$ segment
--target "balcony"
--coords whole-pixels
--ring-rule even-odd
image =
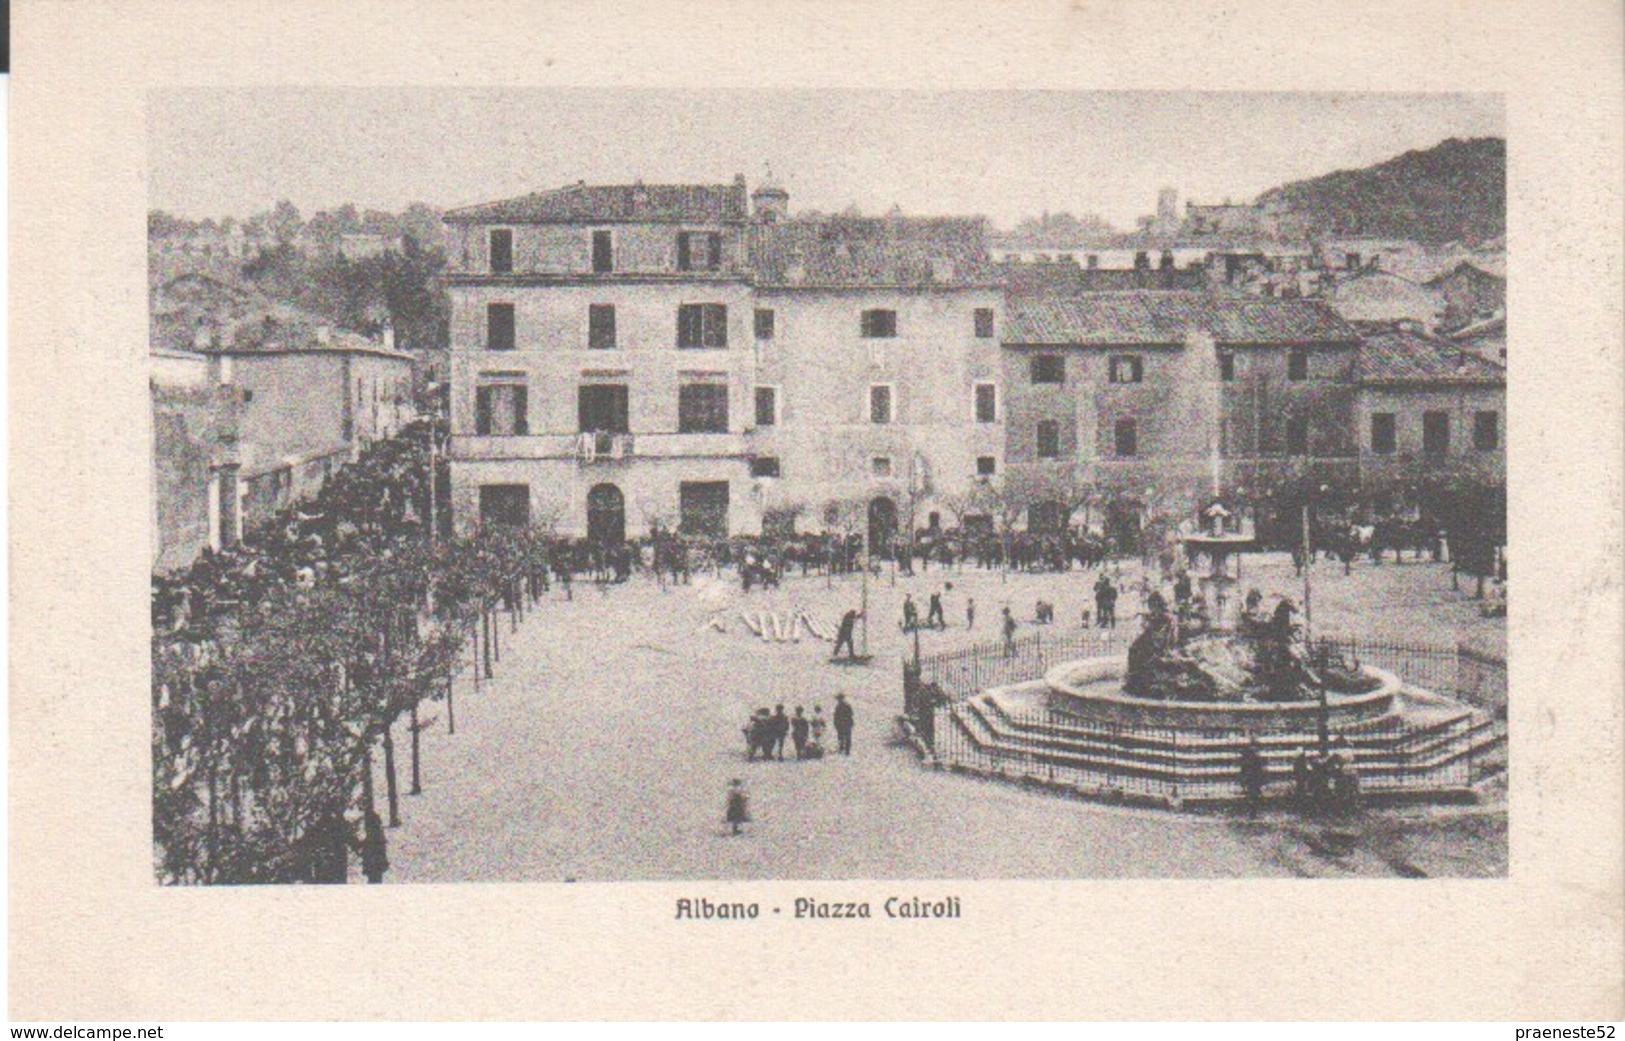
[[[702,458],[745,458],[747,454],[746,435],[738,431],[722,434],[586,432],[508,436],[454,435],[449,454],[452,459],[472,461],[537,460],[573,461],[578,465],[610,465],[638,460]]]
[[[625,461],[635,457],[635,443],[633,435],[625,433],[600,432],[583,432],[575,438],[575,457],[580,464],[609,463]]]

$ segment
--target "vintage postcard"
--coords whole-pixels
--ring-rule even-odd
[[[305,55],[201,10],[26,7],[15,90],[19,144],[62,153],[72,172],[50,184],[38,156],[17,163],[14,407],[12,1007],[14,1018],[1040,1017],[1619,1018],[1620,732],[1618,448],[1620,134],[1554,136],[1549,64],[1513,60],[1514,7],[1490,7],[1483,26],[1350,18],[1346,60],[1381,41],[1398,55],[1391,80],[1316,75],[1308,52],[1270,77],[1190,83],[1125,73],[957,76],[835,75],[813,48],[800,79],[775,76],[762,53],[711,79],[682,58],[697,8],[562,24],[498,5],[385,5],[419,64],[334,69],[327,44],[368,38],[359,8],[309,5],[325,34]],[[1132,45],[1167,58],[1225,23],[1256,29],[1266,12],[1115,4],[1092,11],[1013,4],[1009,39],[1102,48],[1143,19],[1170,32]],[[847,981],[853,1005],[801,1013],[756,1001],[764,945],[782,971]],[[440,966],[331,995],[325,968],[381,943]],[[473,27],[499,12],[535,74],[468,81],[443,66],[502,51]],[[583,48],[615,36],[674,59],[658,76],[594,77]],[[477,987],[455,965],[496,951],[549,986]],[[896,35],[911,16],[969,28],[974,10],[899,6],[863,16]],[[653,956],[621,994],[584,984],[635,947]],[[50,95],[91,53],[152,59]],[[139,13],[153,22],[122,43],[46,53]],[[101,225],[113,250],[92,265],[66,263],[82,227]],[[95,486],[106,508],[51,510],[50,489]],[[97,923],[63,979],[62,930],[85,913]],[[1565,25],[1617,30],[1619,13],[1576,2]],[[776,37],[773,14],[827,26],[816,7],[768,4],[758,31]],[[1158,966],[1130,994],[1098,989],[1131,964]],[[1618,40],[1578,64],[1619,78]],[[1575,125],[1620,114],[1617,81]],[[137,934],[159,948],[138,967],[116,950]],[[696,983],[697,958],[749,986]],[[440,38],[433,23],[461,7],[463,37]],[[1032,980],[1095,981],[1061,998]],[[1188,961],[1196,936],[1230,954]]]

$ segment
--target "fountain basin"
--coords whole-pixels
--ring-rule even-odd
[[[1068,661],[1049,670],[1044,676],[1049,709],[1091,723],[1186,730],[1315,731],[1322,711],[1318,699],[1295,702],[1201,701],[1156,700],[1131,696],[1121,689],[1127,666],[1127,657],[1115,656]],[[1404,681],[1389,671],[1363,664],[1359,671],[1380,683],[1375,690],[1357,694],[1327,693],[1328,724],[1334,729],[1383,718],[1393,710],[1396,697],[1404,690]]]

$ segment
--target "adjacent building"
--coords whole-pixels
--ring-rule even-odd
[[[1379,494],[1386,492],[1400,498],[1421,479],[1446,475],[1471,475],[1497,483],[1505,474],[1505,368],[1450,340],[1433,336],[1409,322],[1362,328],[1358,370],[1361,484]]]
[[[1006,445],[1011,475],[1040,506],[1038,525],[1063,522],[1091,490],[1111,500],[1105,526],[1121,537],[1139,528],[1141,510],[1174,502],[1193,502],[1217,492],[1248,494],[1311,472],[1330,481],[1356,477],[1358,457],[1352,434],[1356,400],[1357,332],[1322,303],[1197,293],[1127,292],[1056,298],[1012,298],[1004,335],[1007,396]]]
[[[251,287],[224,274],[188,272],[154,286],[150,338],[150,379],[154,428],[154,569],[163,571],[187,565],[205,545],[217,549],[241,540],[245,531],[290,504],[314,494],[324,480],[368,442],[391,437],[414,417],[412,357],[394,349],[389,329],[377,340],[344,330],[289,305],[268,301]]]

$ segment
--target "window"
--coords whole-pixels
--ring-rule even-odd
[[[1030,381],[1035,384],[1065,384],[1065,366],[1063,357],[1056,355],[1035,355],[1030,358]]]
[[[894,338],[897,334],[897,318],[895,310],[883,309],[870,309],[862,312],[860,324],[860,335],[864,338]]]
[[[529,434],[527,387],[519,383],[492,383],[479,384],[476,389],[476,434],[480,436],[522,436]]]
[[[976,338],[993,338],[995,322],[993,308],[976,308],[974,312],[974,329]]]
[[[755,426],[776,426],[777,416],[777,388],[768,386],[760,386],[755,389]]]
[[[584,384],[578,388],[578,408],[579,430],[584,433],[629,433],[629,421],[628,387],[623,384]]]
[[[488,350],[515,350],[516,344],[515,304],[507,303],[493,303],[487,305],[487,338],[486,345]]]
[[[978,456],[976,462],[976,471],[978,476],[991,476],[996,474],[996,458],[993,456]]]
[[[1037,456],[1041,459],[1051,459],[1058,458],[1060,454],[1060,446],[1059,425],[1057,421],[1049,420],[1042,420],[1037,423]]]
[[[611,232],[606,230],[592,232],[592,272],[597,273],[609,273],[614,270],[613,255],[613,246]]]
[[[1491,451],[1499,447],[1499,414],[1495,411],[1477,411],[1474,416],[1474,428],[1473,445],[1476,450]]]
[[[1433,456],[1440,456],[1448,454],[1450,445],[1450,418],[1448,413],[1443,411],[1426,411],[1423,416],[1423,454]]]
[[[877,385],[870,385],[869,394],[869,411],[871,424],[890,424],[893,420],[892,386],[888,385]]]
[[[871,462],[871,466],[872,474],[877,477],[890,477],[892,473],[892,466],[890,457],[874,457]]]
[[[997,392],[996,385],[992,383],[976,383],[975,388],[975,418],[978,423],[997,423]]]
[[[1135,419],[1119,419],[1114,426],[1114,454],[1118,457],[1123,458],[1134,457],[1137,453],[1137,425]]]
[[[1235,378],[1235,357],[1232,351],[1223,351],[1218,354],[1219,370],[1219,379],[1223,382],[1233,382]]]
[[[775,311],[771,309],[756,309],[754,316],[754,328],[755,338],[759,340],[770,340],[774,338],[775,330]]]
[[[704,270],[713,271],[719,270],[721,266],[721,235],[716,232],[680,232],[677,241],[677,266],[680,271]]]
[[[1294,381],[1302,381],[1308,379],[1308,352],[1302,349],[1292,349],[1288,355],[1288,379]]]
[[[589,349],[614,349],[616,345],[616,313],[614,305],[606,304],[591,304],[589,308],[589,328],[588,345]]]
[[[721,304],[683,304],[678,309],[678,347],[682,349],[718,349],[727,347],[727,307]]]
[[[678,429],[680,433],[726,433],[728,429],[728,387],[724,384],[700,383],[680,385],[679,390],[679,418]]]
[[[1139,356],[1127,355],[1110,357],[1109,364],[1109,382],[1116,384],[1137,383],[1141,382],[1143,374],[1142,360]]]
[[[1394,413],[1371,413],[1370,452],[1380,455],[1392,455],[1396,450],[1396,418]]]
[[[754,478],[777,478],[781,476],[780,463],[778,457],[757,457],[750,460],[750,475]]]
[[[491,229],[489,240],[489,260],[491,273],[510,273],[513,269],[513,232],[509,229]]]
[[[1308,454],[1309,432],[1309,425],[1307,417],[1297,416],[1288,418],[1286,422],[1286,444],[1287,454],[1291,456],[1303,456]]]

